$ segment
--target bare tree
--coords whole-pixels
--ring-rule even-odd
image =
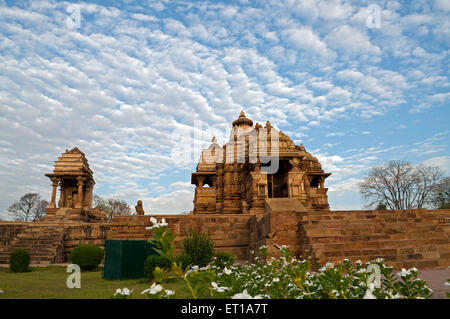
[[[434,208],[439,209],[450,209],[450,177],[445,177],[442,182],[432,193],[431,203],[430,203]]]
[[[45,214],[49,203],[45,200],[42,200],[39,194],[35,193],[27,193],[21,197],[18,201],[14,202],[7,210],[10,216],[14,217],[15,221],[36,221],[41,219]]]
[[[131,215],[132,213],[130,206],[123,200],[113,199],[106,199],[106,200],[96,194],[93,199],[93,207],[102,210],[106,213],[106,218],[109,223],[115,215]]]
[[[443,181],[443,172],[436,166],[414,165],[405,161],[392,160],[377,167],[373,167],[365,178],[359,185],[360,192],[363,198],[367,203],[367,207],[373,207],[382,204],[386,206],[386,208],[399,210],[404,209],[422,208],[429,204],[435,191]]]

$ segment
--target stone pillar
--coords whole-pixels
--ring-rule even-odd
[[[63,183],[61,180],[60,185],[60,192],[59,207],[66,207],[66,192],[64,186],[63,188]]]
[[[83,204],[83,208],[89,210],[92,208],[91,205],[91,200],[92,202],[91,196],[93,187],[93,183],[88,181],[85,186],[84,193]]]
[[[84,178],[80,177],[77,177],[77,184],[78,188],[77,197],[77,203],[75,204],[75,208],[82,208],[83,198],[83,192]]]
[[[326,188],[324,186],[324,182],[325,178],[322,176],[320,179],[320,188]]]
[[[56,198],[56,194],[59,181],[59,179],[54,177],[52,179],[51,177],[52,185],[52,191],[51,200],[49,204],[48,208],[56,208],[56,203],[55,205]]]
[[[205,178],[204,176],[197,176],[198,186],[199,187],[203,187],[203,182]]]

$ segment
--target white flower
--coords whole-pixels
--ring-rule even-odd
[[[162,291],[162,289],[163,289],[161,285],[154,283],[153,283],[151,287],[142,291],[141,294],[149,293],[151,294],[155,294]]]
[[[404,268],[402,268],[400,273],[398,273],[398,276],[403,277],[405,277],[410,274],[410,273],[409,269],[408,271]]]
[[[124,288],[121,290],[122,289],[117,289],[114,295],[120,294],[125,296],[129,296],[133,291],[134,290],[129,290],[128,288]]]
[[[163,217],[161,221],[159,224],[156,218],[152,217],[150,217],[150,221],[152,222],[153,226],[149,227],[146,227],[146,230],[152,230],[150,229],[161,227],[168,226],[168,224]]]
[[[165,290],[166,295],[169,296],[173,295],[174,293],[174,291],[172,290]]]
[[[277,277],[276,276],[273,280],[273,282],[278,282],[281,280]]]
[[[133,291],[134,290],[130,290],[127,288],[123,288],[122,290],[122,294],[125,295],[129,296]]]
[[[355,273],[359,274],[367,272],[366,271],[366,269],[364,268],[362,268]]]
[[[258,295],[253,297],[252,296],[248,294],[247,290],[246,289],[241,293],[236,294],[230,298],[235,299],[263,299],[262,296]]]
[[[365,294],[363,298],[364,299],[377,299],[376,296],[373,295],[370,289],[367,289]]]
[[[214,282],[212,282],[211,285],[213,289],[214,290],[218,292],[225,292],[223,291],[230,289],[227,287],[222,287],[218,286],[218,284]]]
[[[231,270],[229,270],[226,266],[223,271],[225,274],[230,275],[232,273]]]

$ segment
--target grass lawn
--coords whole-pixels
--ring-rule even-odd
[[[102,279],[102,271],[81,272],[81,289],[76,288],[70,289],[66,286],[66,281],[70,273],[66,273],[66,267],[60,266],[49,266],[47,267],[31,268],[31,272],[21,273],[11,273],[8,268],[0,268],[0,289],[5,292],[0,294],[0,299],[11,299],[15,298],[32,299],[51,299],[55,298],[60,299],[109,299],[116,289],[126,287],[135,291],[130,299],[139,298],[149,298],[139,293],[144,289],[149,288],[151,284],[149,280],[143,279],[121,280],[110,281]],[[163,284],[164,288],[175,290],[177,294],[176,298],[188,298],[189,294],[184,288],[184,284],[181,280],[168,278]]]

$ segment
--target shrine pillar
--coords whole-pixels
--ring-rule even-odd
[[[78,188],[77,197],[77,201],[75,205],[75,208],[82,208],[83,198],[83,194],[84,178],[80,177],[77,177],[77,184]]]
[[[56,208],[56,204],[55,203],[56,199],[56,195],[57,189],[59,183],[59,179],[57,178],[51,178],[52,184],[52,191],[51,200],[49,204],[48,208]]]

